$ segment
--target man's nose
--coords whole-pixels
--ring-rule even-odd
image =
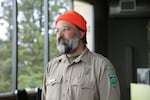
[[[64,33],[61,31],[60,30],[57,34],[58,39],[59,38],[64,37]]]

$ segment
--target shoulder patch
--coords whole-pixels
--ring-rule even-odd
[[[107,66],[105,69],[106,71],[115,69],[112,67],[114,66]]]
[[[115,74],[110,74],[109,77],[110,85],[115,88],[117,85],[117,78]]]

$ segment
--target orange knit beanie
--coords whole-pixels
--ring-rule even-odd
[[[61,15],[57,18],[55,24],[57,24],[57,22],[61,20],[65,20],[75,25],[81,29],[86,33],[87,32],[86,21],[83,17],[83,16],[78,13],[77,12],[73,10],[70,10]]]

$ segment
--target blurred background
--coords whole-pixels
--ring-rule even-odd
[[[55,37],[56,35],[54,31],[54,21],[58,15],[68,10],[73,9],[77,11],[84,16],[87,21],[87,29],[88,27],[87,36],[88,46],[90,50],[96,52],[105,56],[113,63],[116,69],[120,84],[121,92],[121,100],[131,100],[130,88],[130,84],[133,83],[150,84],[150,17],[150,0],[35,0],[0,0],[0,100],[40,100],[40,96],[43,78],[45,70],[46,64],[54,57],[58,54],[55,45],[56,42]]]

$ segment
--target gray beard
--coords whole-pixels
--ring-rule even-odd
[[[68,54],[75,50],[78,46],[79,42],[79,39],[76,35],[73,39],[69,40],[64,40],[63,43],[59,43],[58,40],[56,46],[57,44],[57,48],[60,54]]]

